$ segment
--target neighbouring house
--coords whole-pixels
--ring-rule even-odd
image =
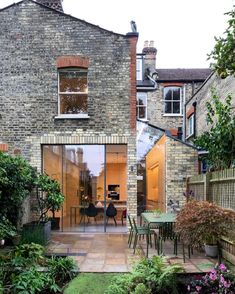
[[[156,58],[157,50],[154,46],[153,41],[146,41],[141,54],[137,54],[137,66],[136,70],[137,84],[137,117],[138,121],[137,128],[137,173],[138,187],[137,191],[138,207],[138,213],[147,208],[148,209],[159,208],[163,210],[167,210],[167,204],[171,201],[176,202],[180,207],[185,200],[183,193],[186,190],[185,183],[186,178],[198,173],[198,160],[197,149],[190,144],[185,142],[186,131],[185,128],[185,104],[203,84],[208,76],[211,74],[211,70],[207,68],[185,69],[160,69],[156,68]]]
[[[235,95],[234,97],[235,89],[235,77],[229,76],[224,79],[220,78],[214,71],[206,80],[194,95],[187,101],[186,105],[185,126],[186,134],[186,138],[187,142],[193,144],[193,139],[198,136],[202,134],[204,131],[208,131],[210,127],[207,123],[207,118],[206,120],[207,112],[207,108],[206,103],[210,101],[212,96],[212,91],[214,91],[221,101],[225,101],[225,99],[228,95],[232,95],[232,106],[235,112]],[[199,173],[203,173],[207,171],[207,167],[205,159],[206,151],[202,150],[203,151],[199,151]]]
[[[207,110],[206,103],[211,100],[212,90],[214,91],[223,102],[227,96],[230,95],[232,96],[232,106],[235,110],[235,95],[234,97],[235,89],[235,77],[229,75],[226,79],[221,79],[214,71],[207,79],[194,95],[187,101],[186,106],[186,118],[185,116],[186,121],[185,126],[186,124],[186,137],[189,142],[195,137],[202,134],[204,131],[209,130],[209,126],[207,124],[206,120]]]
[[[195,93],[210,74],[211,70],[207,68],[172,68],[160,69],[156,67],[156,58],[157,50],[154,46],[153,41],[146,41],[143,48],[142,53],[137,55],[137,118],[146,121],[156,126],[170,131],[173,136],[177,136],[178,131],[184,139],[185,135],[184,119],[185,113],[184,105]]]
[[[131,215],[135,216],[137,212],[136,194],[137,190],[136,169],[136,45],[139,33],[133,32],[122,35],[104,29],[64,13],[60,0],[24,0],[0,10],[0,24],[1,28],[0,43],[1,66],[0,77],[0,99],[1,103],[0,120],[0,149],[13,154],[21,154],[39,171],[43,171],[60,182],[65,198],[63,209],[56,214],[62,217],[61,227],[64,231],[69,230],[85,231],[93,229],[91,225],[85,225],[88,220],[82,221],[87,202],[99,203],[98,220],[94,230],[103,232],[115,229],[111,221],[106,226],[104,210],[110,200],[115,203],[119,214],[126,208]],[[25,220],[32,218],[32,211],[27,210]]]

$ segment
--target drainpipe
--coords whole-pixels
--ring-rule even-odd
[[[186,117],[186,107],[185,100],[186,100],[185,98],[186,88],[184,84],[183,89],[183,120],[182,135],[182,140],[185,141],[186,135],[186,121],[185,123]]]
[[[154,79],[149,75],[147,75],[148,79],[153,82],[154,86],[153,88],[154,90],[157,89],[157,83],[155,79]]]
[[[194,120],[193,122],[194,126],[193,124],[194,128],[194,135],[193,136],[195,139],[196,135],[196,110],[197,102],[196,101],[192,103],[194,104],[192,104],[194,108]]]

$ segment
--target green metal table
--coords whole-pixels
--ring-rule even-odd
[[[148,229],[150,234],[150,229],[151,225],[158,225],[163,223],[170,222],[174,223],[176,218],[176,214],[172,213],[166,213],[158,214],[150,212],[144,212],[146,213],[142,213],[141,216],[144,222],[147,223]],[[147,248],[146,257],[148,257],[149,246],[148,237],[147,239]]]

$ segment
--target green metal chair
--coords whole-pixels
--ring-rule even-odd
[[[128,213],[127,215],[130,226],[130,232],[129,230],[128,244],[130,248],[131,246],[132,240],[134,232],[134,228],[130,217]]]
[[[179,237],[177,233],[175,233],[174,228],[174,223],[170,222],[165,222],[161,226],[160,225],[158,230],[153,230],[154,232],[155,247],[157,250],[158,251],[158,255],[163,253],[163,242],[165,242],[167,240],[172,240],[174,244],[174,254],[177,255],[177,246]]]
[[[148,228],[148,227],[137,226],[134,217],[133,220],[133,228],[134,242],[133,246],[134,252],[135,255],[135,251],[137,244],[138,237],[144,236],[142,237],[146,236],[146,240],[151,246],[150,238],[150,234],[151,234],[149,229]]]

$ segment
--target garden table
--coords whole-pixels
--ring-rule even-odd
[[[146,213],[142,213],[141,216],[144,222],[147,224],[149,233],[150,234],[151,225],[159,225],[164,223],[168,223],[170,222],[174,223],[176,219],[176,214],[172,213],[167,213],[157,214],[153,212],[144,212]],[[149,238],[147,238],[147,248],[146,257],[148,257],[149,242]]]

